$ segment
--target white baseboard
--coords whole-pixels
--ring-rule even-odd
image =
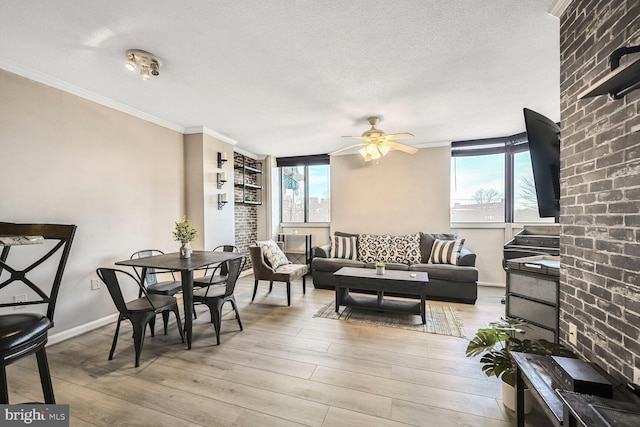
[[[487,282],[478,282],[478,286],[491,287],[507,288],[505,287],[507,286],[503,283]]]
[[[118,312],[113,314],[105,317],[88,323],[83,325],[63,331],[59,333],[49,335],[48,344],[46,345],[52,345],[66,340],[77,336],[101,327],[116,321],[118,317]]]

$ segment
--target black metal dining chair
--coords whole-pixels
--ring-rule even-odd
[[[216,265],[208,266],[205,270],[204,276],[194,279],[194,286],[199,287],[204,287],[226,282],[228,271],[228,267],[226,262],[223,262]],[[221,245],[213,249],[213,251],[232,252],[238,253],[239,251],[237,247],[233,245]]]
[[[9,404],[6,371],[7,366],[35,352],[45,403],[56,404],[45,347],[48,340],[48,330],[54,326],[54,312],[58,293],[76,229],[76,225],[44,224],[20,224],[0,222],[0,236],[42,236],[42,248],[26,246],[12,252],[20,257],[20,262],[15,264],[24,265],[24,259],[38,258],[25,268],[14,268],[8,262],[9,254],[13,246],[3,245],[0,257],[0,291],[10,285],[12,292],[16,294],[15,282],[20,282],[28,288],[29,295],[33,294],[35,299],[30,301],[2,303],[0,307],[23,307],[38,304],[47,304],[46,314],[36,313],[10,313],[0,315],[0,404]],[[12,255],[12,261],[17,257]]]
[[[225,283],[228,273],[228,267],[226,262],[224,262],[208,266],[204,270],[204,276],[200,277],[194,279],[194,288],[201,287],[205,287],[213,285]],[[239,252],[239,249],[233,245],[221,245],[214,248],[213,251],[230,252]],[[194,302],[194,311],[193,309],[194,318],[197,319],[197,314],[195,310],[195,300]]]
[[[184,335],[176,298],[168,295],[151,294],[133,275],[123,270],[108,268],[100,268],[96,270],[98,276],[106,285],[119,313],[118,319],[111,349],[109,355],[109,360],[113,359],[119,332],[121,320],[128,320],[132,323],[135,354],[135,367],[138,367],[147,325],[149,325],[152,337],[154,336],[155,316],[162,313],[164,321],[164,333],[167,334],[167,324],[170,311],[175,314],[178,330],[184,344]],[[144,296],[126,303],[122,293],[121,284],[125,280],[135,282]]]
[[[194,294],[193,296],[194,302],[202,303],[207,305],[211,315],[211,319],[215,329],[217,345],[220,345],[220,337],[222,310],[223,305],[229,300],[237,316],[235,316],[241,331],[243,330],[242,324],[234,295],[235,286],[245,259],[246,258],[242,257],[227,261],[228,271],[225,282],[221,284],[215,284],[198,289],[194,289]]]
[[[165,272],[171,274],[172,279],[165,281],[158,281],[157,274],[162,273],[153,268],[146,269],[146,273],[143,281],[142,268],[133,268],[140,282],[145,285],[149,294],[166,295],[173,296],[182,291],[182,284],[180,280],[176,280],[173,272]],[[129,259],[142,258],[158,255],[164,255],[163,251],[155,249],[147,249],[134,252]],[[138,297],[142,296],[141,292]]]

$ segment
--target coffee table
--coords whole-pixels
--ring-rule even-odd
[[[334,273],[336,279],[336,294],[335,311],[338,312],[341,305],[368,309],[379,311],[386,311],[417,314],[421,315],[422,323],[426,323],[425,309],[426,293],[428,281],[428,274],[424,272],[419,272],[392,270],[387,270],[385,274],[378,275],[375,269],[344,267]],[[384,299],[385,292],[391,292],[396,295],[411,297],[420,297],[420,302],[394,299]],[[361,291],[376,292],[377,296],[353,295],[349,293]]]

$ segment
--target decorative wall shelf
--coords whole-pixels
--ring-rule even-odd
[[[640,88],[640,58],[621,69],[619,65],[621,56],[631,53],[640,53],[640,46],[633,46],[631,47],[624,47],[616,50],[610,55],[611,73],[596,82],[578,95],[579,99],[609,94],[612,99],[620,99],[629,93]]]
[[[241,192],[236,192],[235,204],[258,205],[262,205],[262,169],[258,168],[258,163],[244,156],[235,157],[234,168],[236,171],[236,178],[234,184],[235,188],[241,189]]]

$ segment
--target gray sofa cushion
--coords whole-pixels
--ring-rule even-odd
[[[420,240],[421,262],[424,263],[428,263],[433,245],[436,239],[441,240],[453,240],[457,239],[457,233],[426,233],[420,232]]]
[[[427,272],[430,279],[438,279],[456,282],[477,282],[478,278],[478,270],[474,267],[463,267],[455,265],[445,264],[414,264],[408,267],[410,271],[416,271]]]

